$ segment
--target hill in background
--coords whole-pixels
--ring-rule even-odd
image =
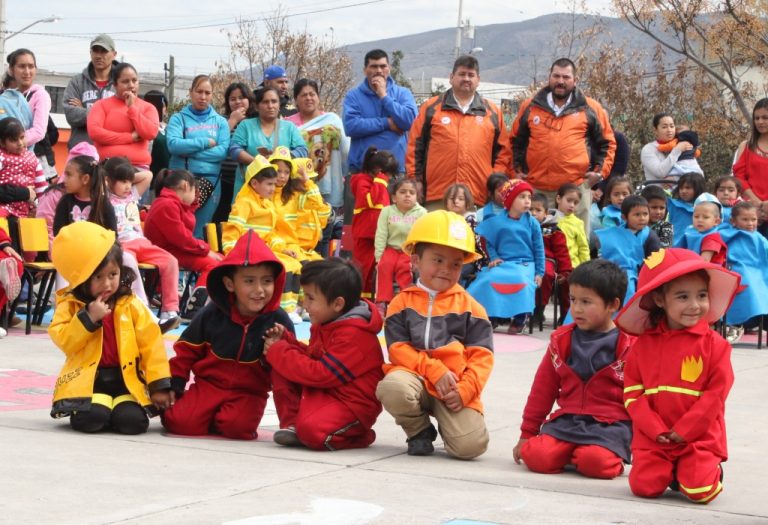
[[[589,58],[591,49],[595,49],[606,43],[612,43],[623,50],[640,50],[649,64],[655,49],[655,42],[632,27],[621,19],[588,15],[560,14],[547,15],[521,22],[476,26],[474,41],[464,38],[462,52],[467,52],[476,46],[484,49],[477,55],[481,68],[482,81],[521,85],[529,85],[535,81],[540,82],[546,79],[550,65],[556,59],[570,54],[560,43],[560,36],[571,32],[578,35],[599,23],[603,29],[588,43],[576,37],[572,47],[572,55],[585,48],[585,55]],[[448,77],[454,58],[456,28],[447,28],[417,34],[360,43],[345,46],[353,61],[353,70],[358,80],[362,79],[363,57],[370,49],[381,48],[390,53],[397,49],[404,53],[401,67],[407,78],[417,81],[423,78]]]

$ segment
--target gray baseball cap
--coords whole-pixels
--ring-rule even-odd
[[[92,40],[90,44],[90,48],[97,47],[101,47],[105,49],[110,52],[115,51],[115,45],[113,39],[109,35],[105,34],[99,34]]]

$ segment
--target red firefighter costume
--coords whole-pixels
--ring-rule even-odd
[[[382,409],[375,393],[378,383],[383,377],[383,356],[378,334],[382,327],[382,319],[376,308],[368,301],[364,300],[336,320],[320,325],[312,323],[309,346],[297,341],[294,336],[288,333],[268,350],[267,361],[272,366],[273,394],[282,429],[294,425],[298,439],[309,448],[320,450],[332,450],[367,447],[375,440],[375,432],[371,429]]]
[[[174,345],[176,356],[170,360],[173,390],[178,394],[176,404],[162,415],[163,425],[171,432],[184,435],[205,435],[212,431],[232,439],[256,439],[257,428],[263,414],[270,388],[269,374],[263,362],[263,335],[278,322],[292,331],[293,326],[287,314],[278,306],[285,279],[285,270],[273,253],[253,230],[248,230],[237,242],[232,250],[220,264],[209,273],[207,286],[211,300],[192,321]],[[274,265],[276,273],[273,296],[256,318],[246,318],[241,315],[235,303],[234,295],[225,288],[223,278],[235,267],[251,266],[266,263]],[[189,379],[192,371],[195,381],[185,393],[184,386]]]
[[[372,298],[374,289],[374,281],[375,255],[374,240],[377,228],[378,219],[382,209],[390,204],[388,189],[389,176],[381,172],[373,177],[365,173],[359,173],[352,176],[350,183],[351,191],[354,197],[354,207],[352,223],[353,249],[352,254],[353,260],[360,268],[363,280],[363,297]]]
[[[709,325],[721,317],[731,302],[740,282],[739,275],[702,260],[693,251],[682,249],[667,249],[657,252],[645,260],[639,276],[638,290],[616,319],[616,323],[625,331],[639,335],[626,362],[624,397],[626,407],[633,421],[633,466],[628,477],[633,494],[643,497],[659,497],[674,480],[678,483],[680,491],[693,501],[707,504],[723,490],[720,464],[728,459],[724,412],[726,399],[734,380],[730,359],[731,347]],[[653,307],[651,292],[678,277],[703,269],[709,274],[710,308],[706,315],[694,326],[676,330],[670,329],[664,318],[655,327],[649,324],[649,312]],[[683,443],[659,443],[658,438],[673,431],[683,438]]]

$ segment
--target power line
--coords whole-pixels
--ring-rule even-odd
[[[129,31],[111,31],[109,35],[150,33],[174,31],[184,31],[186,30],[237,25],[241,22],[263,22],[272,20],[275,17],[263,17],[259,18],[243,19],[230,22],[204,24],[200,25],[180,26],[158,29],[153,29]],[[387,0],[368,0],[360,2],[338,6],[311,10],[302,12],[281,14],[280,16],[284,18],[291,18],[301,16],[328,12],[367,5],[383,2]],[[82,33],[45,33],[25,32],[25,34],[33,35],[54,36],[62,36],[92,38],[92,35],[86,35]],[[171,42],[149,42],[152,43],[173,43]]]

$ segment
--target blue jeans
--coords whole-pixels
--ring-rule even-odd
[[[194,232],[194,237],[200,239],[204,239],[204,233],[205,225],[210,222],[219,204],[221,196],[221,184],[218,174],[204,174],[206,175],[194,174],[199,178],[205,178],[213,184],[215,184],[213,192],[204,205],[195,211],[195,216],[196,220]]]

